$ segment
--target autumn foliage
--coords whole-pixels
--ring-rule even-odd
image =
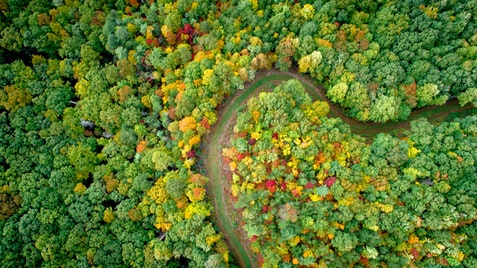
[[[404,267],[465,261],[471,240],[462,234],[477,218],[477,212],[474,207],[470,212],[452,202],[453,198],[464,199],[474,204],[476,200],[460,189],[459,181],[465,178],[461,172],[452,178],[432,175],[432,181],[426,179],[425,168],[419,165],[424,158],[434,164],[426,155],[427,147],[416,148],[413,141],[424,138],[414,127],[411,136],[404,141],[384,135],[379,135],[370,146],[361,137],[351,134],[348,127],[339,120],[319,116],[319,120],[311,120],[315,117],[307,112],[309,107],[314,105],[298,81],[289,81],[282,84],[269,93],[263,93],[248,101],[247,109],[239,114],[230,146],[222,151],[232,174],[231,193],[235,198],[234,205],[239,211],[252,248],[262,259],[264,267],[274,267],[283,262],[303,266],[349,267],[358,262],[367,267],[378,266],[382,263],[397,263]],[[451,251],[440,242],[448,234],[461,240],[446,240]],[[460,134],[471,129],[454,129]],[[438,168],[432,172],[443,173],[445,169]],[[460,213],[453,212],[460,209]]]
[[[344,1],[334,0],[312,1],[168,1],[146,0],[106,1],[24,1],[0,0],[0,234],[1,267],[224,267],[236,265],[212,216],[213,208],[207,195],[203,173],[203,140],[220,118],[219,109],[265,69],[296,70],[323,84],[328,97],[344,109],[344,113],[362,121],[381,122],[406,119],[412,109],[441,104],[455,97],[460,105],[477,105],[476,72],[477,68],[476,1]],[[254,261],[263,266],[379,267],[448,266],[477,267],[475,209],[476,116],[447,121],[439,127],[417,120],[400,140],[387,135],[376,136],[369,146],[338,120],[326,118],[328,104],[309,100],[296,81],[282,85],[275,93],[258,95],[239,115],[231,146],[224,149],[223,162],[229,166],[230,197],[236,204],[253,249],[260,253]]]

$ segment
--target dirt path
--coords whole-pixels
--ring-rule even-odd
[[[371,137],[377,133],[388,132],[398,129],[408,128],[410,121],[423,117],[440,117],[455,112],[469,110],[471,106],[460,107],[455,99],[439,107],[432,106],[413,111],[407,120],[403,122],[377,123],[364,123],[346,116],[343,110],[326,98],[324,89],[310,78],[295,72],[282,72],[275,70],[268,70],[258,74],[254,81],[246,84],[244,90],[238,91],[232,96],[225,100],[223,106],[219,107],[217,123],[212,126],[210,134],[206,136],[202,144],[203,150],[201,159],[204,164],[209,181],[207,185],[207,192],[214,207],[214,218],[224,237],[233,256],[241,267],[258,267],[256,256],[251,250],[246,234],[238,224],[240,216],[234,208],[229,195],[229,183],[226,179],[226,173],[222,161],[222,149],[228,145],[230,135],[236,120],[237,111],[246,104],[248,99],[262,91],[267,91],[282,82],[291,79],[296,79],[301,81],[305,87],[306,92],[315,100],[324,100],[330,105],[330,116],[340,118],[349,125],[353,133]]]

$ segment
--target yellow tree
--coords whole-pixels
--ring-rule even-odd
[[[6,110],[10,111],[14,111],[28,104],[32,99],[32,97],[26,90],[18,88],[13,85],[10,86],[5,86],[2,91],[1,89],[0,92],[0,105],[5,107]]]
[[[188,130],[192,129],[192,130],[196,128],[197,124],[196,120],[193,117],[189,116],[185,116],[179,123],[179,130],[183,132],[185,132]]]

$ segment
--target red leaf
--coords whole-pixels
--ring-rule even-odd
[[[262,255],[258,254],[257,259],[258,267],[262,267],[263,263],[264,263],[264,259]]]
[[[274,180],[267,180],[266,183],[266,187],[271,187],[276,186],[276,181]]]
[[[234,133],[234,138],[246,138],[247,136],[247,132],[245,131],[240,132]]]
[[[272,194],[276,192],[277,187],[276,186],[276,181],[274,180],[267,180],[266,182],[266,186],[267,188]]]
[[[196,154],[196,151],[194,150],[192,150],[188,152],[187,155],[188,158],[194,158]]]
[[[262,190],[266,189],[265,188],[265,184],[263,181],[262,183],[256,184],[255,188],[256,188],[257,191]]]
[[[283,182],[281,184],[281,189],[282,191],[286,191],[286,184],[287,183]]]
[[[244,153],[241,153],[237,154],[237,160],[241,160],[245,158],[246,156],[246,154]]]
[[[330,177],[325,180],[325,184],[327,187],[331,187],[336,181],[336,177]]]
[[[312,182],[308,182],[305,186],[306,189],[314,188],[312,187],[314,186]]]
[[[418,259],[419,257],[419,251],[418,253],[417,249],[413,248],[411,250],[411,254],[413,255],[414,259]]]
[[[201,121],[201,123],[200,121],[201,125],[207,129],[210,129],[210,125],[207,118],[204,117]]]
[[[294,188],[291,192],[293,196],[294,195],[295,197],[299,197],[300,195],[300,193],[295,189]]]
[[[271,186],[273,187],[269,187],[268,189],[272,194],[276,192],[277,187],[275,186]]]
[[[227,165],[232,161],[227,157],[223,156],[222,159],[223,164]]]
[[[184,28],[184,32],[188,34],[192,33],[194,30],[192,26],[190,25],[192,24],[185,24],[183,30]]]
[[[368,266],[369,264],[369,259],[365,257],[361,256],[360,257],[360,261],[364,266]]]

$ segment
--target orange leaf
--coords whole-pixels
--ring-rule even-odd
[[[141,141],[140,141],[136,148],[137,153],[142,153],[147,147],[147,141],[143,140]]]

